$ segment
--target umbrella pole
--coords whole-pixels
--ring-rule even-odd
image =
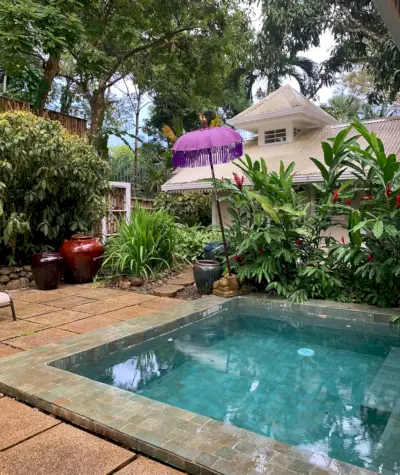
[[[227,267],[229,276],[230,275],[232,275],[229,259],[229,256],[227,246],[224,229],[221,211],[218,196],[215,176],[212,158],[212,153],[210,149],[209,154],[209,159],[211,170],[214,187],[216,202],[217,209],[222,236],[224,251],[226,259]]]

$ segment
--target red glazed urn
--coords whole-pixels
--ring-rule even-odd
[[[104,247],[98,238],[88,235],[73,235],[70,240],[65,240],[59,251],[63,257],[65,265],[65,281],[71,283],[84,283],[91,282],[101,266]]]

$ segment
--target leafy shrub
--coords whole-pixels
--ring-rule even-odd
[[[167,209],[177,222],[189,226],[194,226],[198,225],[203,226],[207,226],[211,224],[211,196],[208,194],[184,192],[186,193],[159,193],[156,198],[154,203],[155,209]]]
[[[322,220],[309,217],[307,211],[308,205],[302,193],[296,192],[293,188],[293,176],[294,162],[286,170],[281,162],[280,174],[268,172],[264,159],[253,163],[248,156],[245,160],[238,160],[238,166],[254,184],[251,191],[241,186],[242,180],[236,176],[236,185],[229,180],[219,181],[219,187],[228,192],[228,200],[232,206],[227,209],[234,220],[228,231],[229,248],[236,250],[231,263],[240,280],[248,280],[261,290],[275,291],[280,295],[288,297],[293,301],[301,301],[307,298],[309,292],[320,294],[323,288],[327,294],[340,283],[334,279],[322,277],[321,282],[314,281],[311,289],[307,288],[312,281],[302,278],[302,273],[309,263],[323,261],[326,257],[326,253],[320,245],[323,241],[331,239],[323,237],[323,232],[330,226],[331,220],[326,217]]]
[[[400,302],[400,166],[395,155],[386,153],[382,142],[374,132],[369,132],[361,122],[357,120],[352,125],[358,133],[357,139],[362,136],[368,144],[365,149],[361,149],[358,143],[348,146],[352,156],[347,165],[356,178],[357,190],[361,195],[361,205],[358,210],[350,206],[344,206],[344,197],[340,193],[335,206],[348,215],[348,223],[350,242],[347,246],[332,246],[331,251],[332,259],[342,264],[347,270],[350,276],[346,286],[352,290],[352,299],[382,306],[398,306]]]
[[[181,262],[193,262],[201,256],[204,250],[205,245],[210,242],[217,242],[221,241],[221,233],[218,231],[210,227],[206,228],[199,226],[189,226],[180,224],[176,224],[175,233],[175,253],[176,261]]]
[[[118,226],[118,235],[108,238],[105,247],[105,256],[102,269],[108,274],[114,275],[128,275],[149,278],[170,267],[173,261],[175,240],[174,235],[175,227],[173,218],[164,210],[159,210],[155,212],[150,212],[143,208],[137,207],[134,213],[132,213],[130,223],[121,220]]]
[[[3,244],[0,262],[4,262],[7,256],[10,261],[27,259],[30,252],[51,246],[59,246],[63,239],[76,232],[90,231],[95,223],[104,216],[106,209],[104,198],[109,191],[107,163],[99,158],[93,147],[80,138],[69,134],[59,122],[47,120],[25,112],[7,112],[0,115],[0,239]]]

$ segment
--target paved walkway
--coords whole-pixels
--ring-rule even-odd
[[[141,456],[136,457],[133,452],[75,427],[40,411],[0,394],[0,475],[106,475],[110,474],[131,475],[177,475],[181,472]],[[182,302],[176,299],[162,298],[121,290],[100,287],[93,284],[75,285],[61,285],[59,289],[47,292],[29,289],[10,292],[14,299],[18,320],[14,323],[9,309],[0,309],[0,358],[9,355],[96,329],[172,307]]]

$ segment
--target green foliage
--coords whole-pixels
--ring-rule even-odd
[[[178,223],[184,224],[190,227],[198,225],[203,226],[207,226],[211,224],[211,196],[208,194],[184,192],[185,193],[159,193],[156,197],[154,204],[155,209],[166,209],[175,218]]]
[[[247,280],[261,290],[274,291],[278,294],[289,298],[294,302],[302,301],[309,295],[330,297],[336,293],[341,284],[334,273],[326,273],[323,263],[327,253],[322,249],[321,243],[330,240],[323,236],[323,232],[332,224],[331,217],[326,211],[313,217],[309,216],[305,197],[293,188],[293,176],[294,162],[285,168],[282,162],[278,173],[268,171],[264,158],[253,163],[247,155],[246,160],[238,159],[238,166],[254,186],[251,191],[239,186],[229,180],[219,181],[219,187],[229,193],[227,199],[231,205],[228,210],[234,220],[228,232],[229,247],[236,253],[232,257],[232,264],[240,280]]]
[[[400,301],[400,165],[395,155],[386,153],[382,142],[374,132],[369,132],[363,123],[355,119],[351,125],[328,142],[322,144],[324,160],[311,159],[321,172],[322,183],[314,184],[318,198],[314,204],[315,212],[310,215],[300,193],[293,189],[292,163],[286,170],[281,163],[280,173],[269,173],[263,159],[252,163],[249,157],[239,161],[238,166],[254,185],[252,190],[242,189],[229,180],[218,183],[220,187],[229,193],[229,200],[232,206],[229,210],[234,219],[228,234],[231,248],[236,252],[232,262],[239,277],[248,280],[262,290],[274,291],[296,303],[309,297],[354,302],[365,302],[382,306],[398,306]],[[330,226],[338,224],[334,218],[339,215],[346,217],[350,243],[338,243],[332,238],[325,235]],[[345,182],[342,176],[345,171],[351,172],[354,178]],[[357,141],[362,137],[368,145],[363,149]],[[361,204],[358,210],[353,204],[361,194]]]
[[[182,224],[177,224],[175,230],[175,258],[177,262],[192,262],[201,257],[204,250],[205,245],[211,242],[221,242],[221,232],[210,227],[194,226],[190,226]]]
[[[361,205],[359,210],[350,210],[348,224],[351,242],[349,246],[335,247],[331,250],[332,258],[339,262],[352,266],[354,273],[353,278],[359,283],[363,284],[362,289],[357,289],[357,299],[382,306],[398,306],[399,302],[400,250],[400,165],[394,154],[386,154],[383,143],[374,132],[369,132],[362,122],[355,120],[353,126],[356,130],[367,142],[367,147],[363,149],[356,143],[350,146],[351,156],[348,165],[358,181],[358,190],[362,197]]]
[[[264,63],[273,73],[273,57],[293,58],[312,47],[321,46],[321,39],[328,30],[333,35],[335,45],[330,51],[330,57],[320,65],[317,75],[318,79],[309,84],[309,97],[313,97],[321,86],[334,84],[337,72],[350,71],[358,64],[373,77],[375,95],[388,94],[391,101],[400,90],[400,75],[392,73],[400,68],[400,53],[379,14],[373,0],[303,0],[260,0],[261,9],[262,23],[258,41],[262,46],[260,55],[266,56]]]
[[[108,160],[110,168],[112,178],[117,181],[127,181],[122,179],[122,177],[131,177],[133,168],[134,154],[130,147],[126,145],[121,145],[109,148],[109,158]]]
[[[113,276],[120,275],[139,276],[147,279],[156,275],[171,266],[175,250],[174,228],[174,219],[164,210],[159,210],[155,212],[150,212],[144,208],[136,207],[135,211],[131,216],[130,222],[121,221],[118,226],[118,235],[108,238],[105,247],[105,256],[102,268],[106,273]]]
[[[86,232],[105,215],[106,208],[104,198],[109,191],[107,163],[100,159],[93,148],[79,137],[70,135],[66,131],[58,122],[46,120],[24,112],[9,112],[0,114],[0,235],[3,252],[0,259],[3,263],[6,257],[18,260],[29,257],[24,254],[42,246],[58,246],[66,238],[77,232]]]

